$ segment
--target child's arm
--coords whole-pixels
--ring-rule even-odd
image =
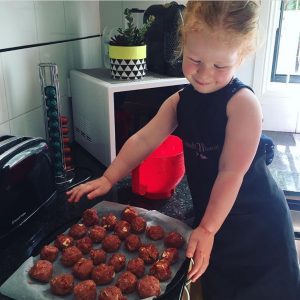
[[[251,165],[257,149],[261,132],[262,120],[262,115],[259,103],[254,94],[249,89],[242,89],[231,99],[227,106],[227,111],[228,121],[226,129],[226,134],[224,146],[219,163],[219,172],[214,184],[205,213],[199,225],[192,234],[188,245],[187,254],[188,257],[194,257],[195,262],[194,266],[189,274],[190,279],[194,281],[203,274],[209,263],[209,258],[213,243],[214,236],[221,226],[229,213],[235,201],[243,180],[245,174]]]
[[[164,102],[155,116],[148,124],[128,139],[115,159],[105,172],[102,177],[99,178],[80,185],[67,192],[69,202],[78,202],[83,195],[87,194],[88,199],[93,199],[108,192],[114,184],[123,178],[153,151],[168,135],[172,133],[177,126],[177,116],[176,114],[177,104],[179,100],[179,94],[175,93]]]

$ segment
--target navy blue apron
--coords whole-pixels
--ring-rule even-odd
[[[270,163],[272,159],[272,151],[267,151],[269,147],[273,147],[267,137],[262,136],[256,155],[248,171],[244,177],[242,185],[232,209],[216,235],[208,269],[201,278],[205,300],[299,300],[300,281],[299,268],[290,213],[283,192],[279,188],[270,173],[266,163]],[[242,88],[249,88],[235,77],[229,84],[220,90],[209,94],[202,94],[198,92],[190,85],[180,92],[180,100],[177,108],[178,128],[179,136],[183,139],[186,173],[192,197],[195,214],[195,227],[199,224],[205,211],[213,185],[218,173],[218,164],[224,143],[227,120],[226,109],[227,103],[234,94]]]

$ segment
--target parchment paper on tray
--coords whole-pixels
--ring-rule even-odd
[[[17,300],[22,299],[38,300],[51,299],[63,299],[60,297],[55,296],[51,293],[49,283],[40,283],[31,279],[28,275],[28,271],[33,265],[35,261],[39,259],[39,255],[35,257],[29,257],[9,279],[0,287],[0,291],[2,294]],[[185,239],[187,241],[192,229],[183,222],[160,213],[154,210],[148,210],[137,207],[134,207],[140,216],[142,216],[147,222],[147,226],[155,225],[159,225],[163,227],[166,233],[173,231],[179,232]],[[99,217],[102,217],[110,212],[114,214],[119,218],[121,217],[121,212],[129,205],[124,205],[107,201],[103,201],[92,208],[97,209]],[[165,293],[166,288],[179,269],[185,259],[185,252],[187,243],[185,243],[185,247],[179,250],[179,258],[178,262],[171,266],[172,273],[172,277],[169,281],[160,283],[161,289],[161,294]],[[70,273],[72,272],[70,268],[65,268],[60,262],[60,253],[59,256],[53,264],[53,276],[63,273]],[[154,241],[150,240],[144,235],[140,235],[142,242],[150,242],[155,244],[160,254],[161,255],[165,247],[162,241]],[[124,253],[128,260],[137,256],[137,252],[129,253],[124,247],[124,242],[118,252]],[[126,294],[127,300],[135,300],[140,299],[137,293]],[[113,282],[109,284],[110,285],[114,285],[121,272],[117,273]],[[99,295],[99,291],[108,285],[101,286],[97,286],[97,295]],[[99,248],[102,244],[93,244],[93,248]],[[73,299],[73,295],[62,297],[65,299]],[[146,266],[145,274],[148,273],[150,266]],[[75,277],[75,284],[79,282]],[[67,233],[69,229],[65,231]]]

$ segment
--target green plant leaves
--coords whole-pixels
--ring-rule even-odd
[[[148,30],[152,24],[155,18],[154,16],[150,16],[147,21],[140,29],[135,26],[133,20],[132,14],[128,8],[127,7],[124,11],[125,18],[127,22],[127,27],[126,29],[118,28],[118,35],[113,36],[110,40],[109,44],[111,45],[118,46],[140,46],[145,44],[145,35]]]

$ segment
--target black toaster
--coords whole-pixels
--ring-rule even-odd
[[[23,224],[43,206],[56,197],[56,192],[54,170],[51,153],[47,144],[42,138],[20,137],[6,135],[0,137],[0,217],[0,241],[6,237]]]

